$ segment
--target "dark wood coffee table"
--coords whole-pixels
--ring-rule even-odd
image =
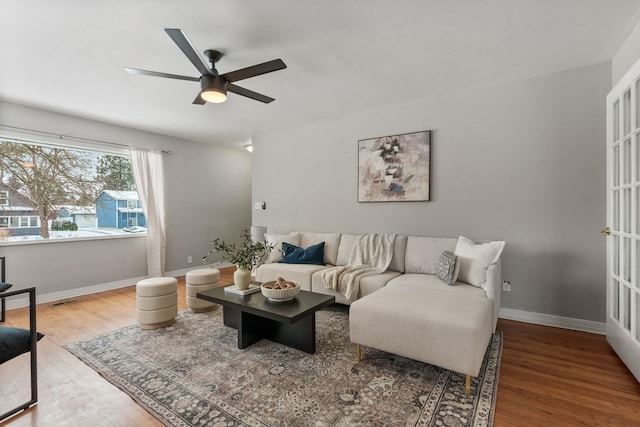
[[[197,293],[198,298],[222,305],[224,325],[238,329],[238,348],[243,349],[262,339],[267,339],[310,353],[315,353],[316,341],[315,312],[335,302],[335,297],[306,291],[301,291],[293,300],[284,302],[271,302],[259,292],[244,296],[229,293],[224,291],[224,287],[219,287]]]

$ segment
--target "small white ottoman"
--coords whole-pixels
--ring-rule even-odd
[[[142,280],[138,282],[136,286],[137,300],[137,319],[139,324],[142,329],[154,329],[166,327],[174,323],[178,311],[177,298],[177,288],[178,280],[172,277],[156,277]]]
[[[210,268],[203,268],[190,271],[186,275],[186,301],[188,309],[193,312],[206,312],[214,310],[218,308],[217,304],[213,303],[197,298],[197,293],[219,286],[220,275],[219,270]]]

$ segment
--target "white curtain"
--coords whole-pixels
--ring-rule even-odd
[[[166,243],[165,220],[164,187],[163,154],[159,151],[132,147],[130,153],[132,168],[136,187],[147,222],[147,251],[148,273],[150,277],[159,277],[165,274],[165,253]]]

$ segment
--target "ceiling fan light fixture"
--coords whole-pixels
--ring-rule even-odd
[[[225,102],[227,98],[227,94],[226,87],[227,83],[226,80],[219,76],[212,76],[206,75],[201,77],[201,84],[202,90],[200,94],[201,98],[207,102],[212,103],[220,103]]]
[[[202,91],[200,96],[207,102],[212,103],[221,103],[226,101],[227,97],[226,92],[213,88],[209,88]]]

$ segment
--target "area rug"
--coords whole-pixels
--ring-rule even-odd
[[[464,396],[464,376],[450,371],[369,348],[364,348],[362,362],[355,362],[355,346],[349,341],[348,314],[346,307],[332,306],[317,312],[317,350],[311,355],[264,339],[242,351],[237,348],[237,331],[222,324],[222,309],[204,314],[180,312],[174,326],[156,330],[143,330],[134,325],[64,347],[130,396],[167,426],[492,426],[502,345],[502,333],[494,333],[478,377],[473,379],[471,396]]]

